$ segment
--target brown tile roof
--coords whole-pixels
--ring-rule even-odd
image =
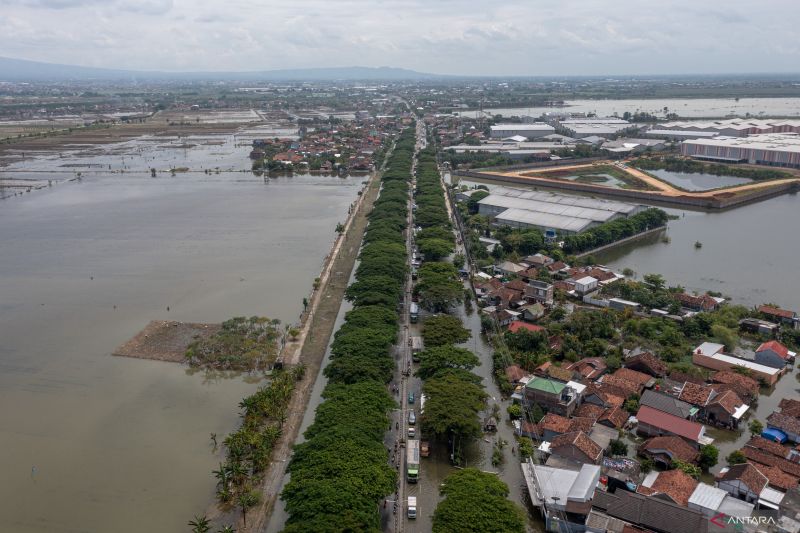
[[[786,458],[789,451],[789,449],[776,442],[764,438],[759,436],[753,436],[744,446],[767,452],[781,458]]]
[[[564,268],[568,268],[568,265],[562,261],[557,261],[545,266],[551,272],[555,272]]]
[[[613,376],[637,383],[640,385],[644,386],[653,380],[653,377],[647,374],[627,368],[620,368],[612,374]]]
[[[575,417],[570,420],[570,425],[569,432],[582,431],[587,434],[590,433],[595,423],[595,419],[588,417]]]
[[[547,373],[549,376],[559,380],[567,382],[572,380],[573,372],[565,368],[554,366],[552,366],[547,369]]]
[[[506,282],[504,286],[508,289],[524,292],[528,288],[528,284],[518,279]]]
[[[623,362],[625,367],[638,366],[648,369],[651,375],[658,377],[666,376],[668,369],[666,364],[650,352],[644,352],[628,359]]]
[[[711,381],[713,382],[725,384],[735,384],[749,391],[756,396],[759,394],[760,387],[757,381],[749,377],[729,370],[719,371],[711,375]]]
[[[692,295],[685,293],[680,293],[675,295],[676,299],[687,307],[705,310],[713,310],[720,304],[713,298],[706,294],[698,296]]]
[[[526,373],[522,368],[517,365],[511,365],[505,369],[505,373],[508,381],[514,383],[512,382],[517,382],[524,377]]]
[[[779,406],[781,410],[781,414],[793,417],[798,418],[800,417],[800,401],[787,398],[785,398],[780,400]]]
[[[694,463],[697,459],[699,454],[695,448],[690,445],[682,438],[675,436],[661,436],[648,439],[640,447],[654,454],[656,450],[667,450],[673,458],[679,459],[685,462]]]
[[[602,384],[620,389],[624,394],[626,396],[633,394],[640,394],[643,388],[642,384],[613,375],[607,375],[603,377]]]
[[[720,405],[727,413],[732,414],[736,412],[737,408],[744,404],[741,398],[734,392],[730,390],[727,390],[713,397],[709,404],[710,405]]]
[[[577,372],[587,379],[594,380],[600,376],[607,368],[606,363],[601,358],[594,357],[590,358],[585,358],[570,364],[567,368],[570,370]]]
[[[669,374],[669,379],[674,381],[683,383],[688,382],[702,385],[705,382],[702,378],[692,374],[674,371]]]
[[[658,493],[662,493],[667,495],[676,503],[682,506],[686,506],[690,497],[698,485],[698,481],[693,478],[679,469],[674,469],[660,472],[650,487],[641,486],[636,491],[646,495],[650,495]]]
[[[698,385],[694,383],[686,382],[679,396],[679,399],[686,402],[694,405],[703,407],[706,406],[714,391],[712,388],[705,385]]]
[[[800,419],[783,413],[774,412],[767,417],[767,422],[771,425],[780,429],[785,429],[791,433],[800,434]]]
[[[596,420],[604,413],[606,409],[600,406],[594,404],[588,403],[582,403],[576,410],[573,414],[577,417],[591,418]]]
[[[767,484],[768,480],[765,475],[760,472],[755,466],[749,463],[744,463],[733,466],[718,479],[723,480],[741,480],[754,494],[759,494]]]
[[[765,305],[763,305],[758,308],[758,311],[764,314],[789,319],[793,318],[795,312]]]
[[[563,434],[558,436],[551,441],[551,450],[555,450],[561,447],[568,446],[573,446],[593,462],[598,462],[602,454],[602,450],[599,445],[594,442],[582,431]]]
[[[788,460],[754,448],[746,446],[741,450],[745,457],[752,462],[775,467],[787,473],[796,477],[800,477],[800,464]]]
[[[785,491],[798,487],[798,477],[793,476],[784,472],[777,467],[754,464],[761,473],[767,477],[769,486]]]
[[[568,418],[552,413],[548,413],[540,420],[539,425],[540,431],[547,430],[562,434],[570,431],[571,422]]]
[[[598,420],[598,422],[609,421],[616,428],[623,428],[629,417],[628,413],[618,406],[614,407],[608,408]]]
[[[615,387],[608,386],[603,384],[589,384],[584,393],[584,398],[592,394],[596,394],[607,407],[614,406],[622,406],[624,403],[627,396],[623,391]]]

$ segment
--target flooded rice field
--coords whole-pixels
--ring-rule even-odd
[[[244,376],[211,375],[176,364],[110,356],[111,352],[151,320],[217,322],[236,315],[267,315],[288,323],[295,320],[334,238],[335,223],[343,221],[364,179],[301,175],[264,179],[251,175],[247,157],[252,136],[266,136],[267,128],[253,128],[232,134],[177,137],[147,137],[101,146],[72,146],[60,151],[10,154],[3,162],[0,178],[54,180],[53,186],[0,201],[0,434],[4,452],[0,460],[5,482],[0,489],[0,530],[20,532],[61,531],[182,531],[193,514],[202,514],[213,498],[212,470],[218,462],[209,434],[223,435],[237,425],[237,402],[257,387],[257,380]]]

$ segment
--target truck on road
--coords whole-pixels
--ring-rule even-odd
[[[419,478],[420,458],[420,454],[419,441],[414,439],[408,439],[407,450],[406,465],[407,473],[406,471],[407,482],[412,483],[417,483]]]

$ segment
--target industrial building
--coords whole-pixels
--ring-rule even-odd
[[[696,137],[706,137],[710,134],[731,137],[745,137],[749,135],[775,133],[800,133],[800,119],[738,119],[731,119],[708,121],[676,121],[660,124],[648,133],[652,135],[655,131],[664,132],[670,132],[674,135],[680,134],[684,135],[701,134]]]
[[[524,124],[513,123],[509,124],[499,124],[491,126],[491,130],[490,137],[494,139],[504,139],[512,137],[519,136],[529,139],[547,136],[555,133],[555,128],[545,123],[538,123]]]
[[[634,125],[629,122],[618,118],[610,117],[608,118],[578,118],[561,120],[556,123],[570,136],[577,139],[593,136],[607,137],[615,135]]]
[[[605,222],[633,215],[641,211],[644,207],[620,202],[576,196],[570,196],[546,192],[499,187],[492,190],[490,195],[478,202],[480,214],[494,219],[496,224],[520,228],[535,228],[547,233],[573,234],[581,232]]]
[[[654,139],[620,138],[616,140],[608,141],[602,144],[602,149],[614,154],[628,154],[644,152],[649,149],[653,151],[659,151],[665,149],[665,142]]]
[[[754,164],[794,168],[800,168],[800,133],[772,133],[752,135],[745,137],[738,137],[720,136],[709,139],[697,139],[684,141],[681,145],[681,154],[700,159],[728,162],[743,162]]]

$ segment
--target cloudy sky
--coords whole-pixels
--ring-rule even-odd
[[[788,72],[800,72],[800,38],[796,35],[800,14],[799,0],[300,0],[0,0],[0,55],[48,62],[127,69],[227,71],[334,66],[391,66],[445,74],[502,75],[560,75]]]

